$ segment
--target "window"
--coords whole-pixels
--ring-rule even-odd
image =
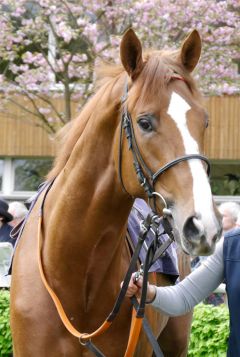
[[[25,200],[31,197],[37,190],[39,185],[44,181],[47,174],[51,168],[53,160],[53,158],[23,158],[0,158],[0,184],[1,196],[7,200]]]
[[[211,171],[211,181],[210,179],[213,194],[223,196],[240,196],[240,160],[212,160]]]
[[[37,191],[39,184],[43,182],[44,178],[50,169],[52,165],[52,160],[50,159],[13,159],[14,181],[14,191]]]

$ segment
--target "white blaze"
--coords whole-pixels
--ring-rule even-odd
[[[187,161],[190,168],[193,179],[193,196],[195,208],[195,212],[201,214],[200,220],[205,224],[211,220],[212,220],[210,227],[215,220],[214,216],[211,191],[206,172],[200,159],[191,159]],[[199,154],[199,148],[196,140],[192,137],[190,132],[187,126],[187,119],[186,115],[190,107],[188,103],[179,95],[173,91],[168,109],[168,113],[174,121],[181,135],[184,145],[185,150],[185,154]]]

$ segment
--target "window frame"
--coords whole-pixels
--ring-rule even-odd
[[[0,157],[0,160],[3,160],[3,167],[2,186],[0,189],[0,193],[3,198],[9,200],[17,199],[18,200],[24,200],[28,199],[36,194],[36,190],[32,191],[23,191],[15,190],[14,183],[15,185],[15,167],[14,160],[35,160],[33,159],[40,160],[44,159],[49,160],[53,159],[54,158],[50,156],[44,157],[35,157],[37,156],[32,157],[28,157],[22,156],[24,157]]]

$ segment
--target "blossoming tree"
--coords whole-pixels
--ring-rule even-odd
[[[2,0],[0,4],[0,81],[2,97],[2,110],[4,110],[3,103],[19,106],[25,113],[29,113],[37,125],[42,125],[50,134],[73,118],[71,102],[78,101],[81,106],[92,92],[94,79],[93,70],[99,60],[114,61],[118,56],[118,51],[121,35],[127,27],[132,26],[147,47],[163,48],[177,46],[192,28],[198,29],[203,39],[203,53],[199,67],[195,75],[205,94],[234,94],[239,92],[240,85],[238,71],[240,60],[239,48],[240,38],[240,6],[238,0],[209,1],[205,0],[144,0],[127,2],[122,0]],[[64,105],[61,111],[56,104],[57,97],[61,97]]]

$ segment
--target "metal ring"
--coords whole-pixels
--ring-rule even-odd
[[[159,197],[163,202],[165,206],[165,208],[167,208],[167,204],[166,201],[162,195],[158,192],[152,192],[153,197],[154,195]]]
[[[84,339],[84,336],[88,336],[88,333],[83,333],[79,338],[79,342],[82,346],[86,346],[89,341],[91,341],[91,339],[89,338]]]
[[[168,215],[168,217],[172,217],[172,213],[170,209],[166,208],[164,208],[163,211],[163,215],[167,217]]]

